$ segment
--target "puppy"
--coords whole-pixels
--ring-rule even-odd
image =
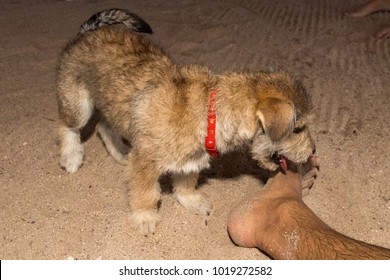
[[[254,159],[258,160],[260,166],[272,170],[278,169],[279,154],[296,163],[305,162],[313,152],[314,144],[309,132],[308,119],[312,106],[310,98],[301,84],[284,73],[246,72],[229,72],[214,76],[206,67],[194,65],[186,66],[176,66],[165,52],[140,33],[153,33],[149,25],[137,16],[125,10],[109,9],[96,14],[83,24],[78,35],[66,46],[61,55],[57,73],[58,99],[60,119],[61,156],[60,164],[69,173],[75,173],[82,165],[84,153],[80,138],[80,131],[87,123],[95,111],[100,115],[97,129],[108,151],[118,162],[129,165],[131,179],[129,192],[132,224],[143,235],[153,234],[160,219],[157,207],[160,196],[159,176],[164,173],[172,173],[175,197],[184,207],[195,213],[205,215],[210,213],[211,205],[196,188],[199,171],[208,167],[211,158],[249,145]],[[123,138],[131,142],[131,151],[127,155]]]

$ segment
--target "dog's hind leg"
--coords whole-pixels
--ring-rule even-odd
[[[69,173],[75,173],[80,167],[82,165],[84,153],[84,149],[81,142],[80,131],[87,123],[91,117],[94,109],[93,103],[89,96],[88,92],[81,86],[74,83],[69,83],[66,87],[62,84],[58,94],[60,115],[62,122],[59,129],[61,145],[60,165]]]
[[[127,155],[129,151],[129,147],[124,143],[120,135],[114,131],[103,117],[97,125],[98,132],[102,140],[103,141],[108,152],[117,162],[123,165],[127,165],[128,161]]]
[[[209,215],[211,211],[212,207],[211,203],[209,202],[199,190],[196,190],[197,181],[198,181],[199,174],[195,172],[190,173],[179,173],[173,174],[173,185],[175,189],[175,195],[179,203],[192,212],[196,214]]]
[[[75,173],[80,167],[82,165],[84,153],[84,149],[81,143],[80,138],[80,133],[79,129],[70,128],[64,125],[60,127],[61,147],[61,152],[60,165],[69,173]]]

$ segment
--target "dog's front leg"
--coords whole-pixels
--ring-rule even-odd
[[[158,179],[160,175],[157,171],[153,163],[141,156],[136,156],[135,153],[130,153],[129,157],[130,179],[130,187],[129,194],[131,213],[130,217],[132,226],[142,234],[146,236],[154,233],[160,220],[160,216],[157,208],[157,204],[160,199],[161,191]]]
[[[173,183],[175,190],[175,195],[180,204],[189,210],[196,214],[209,215],[211,211],[212,207],[211,203],[208,201],[200,191],[196,189],[199,173],[191,172],[193,173],[181,173],[173,174]]]

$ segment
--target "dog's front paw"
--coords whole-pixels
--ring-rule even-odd
[[[154,234],[156,230],[158,224],[160,220],[160,216],[155,209],[151,210],[135,211],[130,214],[130,220],[132,227],[138,231],[141,235],[147,236],[150,234]]]
[[[187,209],[191,211],[196,214],[205,215],[209,215],[210,213],[212,208],[212,204],[207,200],[201,192],[197,191],[185,194],[175,193],[177,199],[179,203]]]

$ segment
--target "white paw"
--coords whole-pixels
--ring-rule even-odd
[[[155,233],[158,224],[160,220],[160,216],[157,212],[156,210],[145,210],[143,211],[136,211],[131,213],[130,216],[130,220],[133,228],[134,228],[141,234],[145,236]]]
[[[61,155],[61,159],[60,164],[68,173],[74,173],[78,171],[83,162],[83,150],[82,148],[80,149],[75,149],[65,154]]]
[[[79,130],[66,127],[60,129],[62,137],[61,144],[61,155],[60,164],[67,172],[71,173],[75,173],[81,166],[83,161],[84,149],[80,141],[80,135]]]
[[[195,191],[195,192],[185,194],[181,194],[176,192],[175,195],[179,203],[187,209],[191,211],[196,214],[205,215],[209,215],[211,211],[212,207],[212,205],[199,191]]]

